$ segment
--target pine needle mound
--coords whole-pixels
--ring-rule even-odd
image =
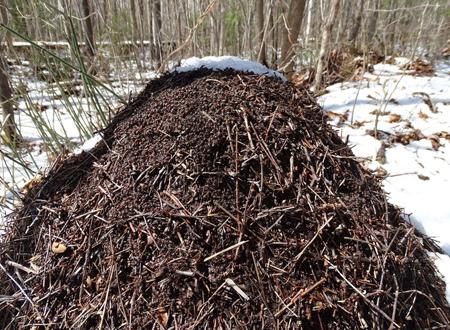
[[[389,204],[377,180],[358,164],[349,148],[328,125],[321,109],[307,91],[273,78],[228,70],[217,72],[202,68],[192,72],[168,74],[151,82],[139,96],[117,115],[103,133],[104,139],[91,151],[56,161],[44,179],[30,190],[11,221],[1,249],[0,292],[1,328],[18,327],[137,329],[279,329],[436,328],[448,326],[449,312],[443,283],[428,254],[438,249],[431,240],[421,236],[403,218],[400,210]]]

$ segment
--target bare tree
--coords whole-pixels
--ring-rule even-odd
[[[9,12],[11,27],[33,40],[48,41],[61,41],[73,32],[67,21],[67,17],[79,15],[80,20],[73,20],[75,31],[87,45],[85,53],[88,59],[96,54],[96,41],[118,43],[132,40],[135,45],[134,53],[125,51],[119,53],[133,60],[139,59],[140,69],[150,62],[157,68],[173,49],[184,43],[203,8],[214,0],[82,0],[78,1],[46,0],[49,4],[53,4],[67,15],[54,15],[61,18],[49,23],[50,6],[42,5],[42,0],[8,0],[12,5]],[[189,39],[189,43],[178,52],[172,60],[180,61],[183,57],[227,54],[253,58],[283,71],[290,78],[294,71],[297,47],[301,46],[304,54],[320,53],[322,35],[332,1],[316,0],[222,0],[217,2],[217,7]],[[419,0],[341,0],[341,10],[336,18],[334,30],[327,43],[343,44],[348,42],[355,47],[373,48],[374,42],[388,54],[392,54],[394,46],[399,55],[410,56],[412,45],[417,43],[421,53],[431,49],[438,56],[438,50],[447,39],[446,31],[448,19],[444,10],[448,7],[448,0],[431,0],[421,28],[416,24],[427,3]],[[150,51],[151,62],[147,56],[147,44],[152,44]],[[422,32],[418,41],[415,40],[420,28]],[[301,33],[303,42],[297,43]],[[5,15],[4,5],[1,14]]]
[[[257,27],[256,32],[257,30],[260,47],[258,53],[258,61],[263,64],[267,66],[266,47],[266,40],[265,42],[266,31],[264,21],[264,0],[257,0],[256,5]]]
[[[316,69],[316,73],[314,83],[314,91],[317,93],[321,87],[323,70],[326,60],[328,48],[328,43],[332,28],[339,10],[340,0],[332,0],[330,12],[325,25],[323,29],[321,45],[318,62]]]
[[[378,0],[373,0],[373,10],[368,16],[367,34],[366,39],[366,48],[370,48],[372,43],[373,38],[376,32],[377,23],[378,19],[378,11],[380,3],[380,1]]]
[[[347,40],[350,45],[354,47],[355,47],[355,45],[356,39],[360,31],[362,19],[363,14],[364,0],[358,0],[351,3],[356,4],[356,11],[354,15],[354,20],[353,24],[349,30],[348,31]]]
[[[295,54],[294,47],[293,47],[297,40],[302,23],[306,0],[291,0],[290,3],[287,14],[287,19],[283,22],[286,30],[282,37],[281,51],[281,55],[279,68],[284,71],[289,80],[292,77],[294,64]]]
[[[307,47],[308,45],[311,34],[311,24],[312,22],[311,17],[312,19],[313,6],[314,0],[308,0],[307,14],[307,18],[305,35],[304,46]]]
[[[5,48],[3,44],[5,37],[5,33],[0,31],[0,103],[3,110],[2,115],[3,120],[2,125],[6,140],[12,143],[15,143],[17,139],[17,130],[14,117],[13,105],[12,96],[12,92],[9,81],[8,76],[6,69],[7,68]],[[1,23],[7,25],[8,23],[8,17],[4,0],[0,1],[1,10],[2,14],[0,18],[1,19]]]
[[[0,51],[0,101],[3,111],[2,110],[3,124],[3,131],[5,134],[6,140],[14,144],[17,139],[17,131],[14,116],[12,96],[12,91],[9,82],[8,76],[6,72],[6,65],[3,52],[4,51],[3,46],[0,46],[1,50]]]
[[[0,16],[1,14],[0,20],[3,24],[7,25],[8,23],[8,11],[5,0],[0,0]],[[8,47],[12,47],[12,38],[10,34],[4,34],[3,37],[5,40],[8,46]]]
[[[94,31],[93,26],[93,12],[88,0],[82,0],[81,5],[84,18],[85,36],[88,56],[92,59],[95,55],[96,52],[95,49]]]
[[[152,17],[153,27],[152,25],[153,33],[153,44],[155,56],[156,63],[155,68],[159,68],[162,60],[162,56],[161,33],[162,20],[161,5],[161,0],[153,0],[152,7]]]

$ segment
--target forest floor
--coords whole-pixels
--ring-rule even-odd
[[[377,175],[383,178],[383,185],[391,203],[401,207],[418,230],[434,238],[446,254],[436,256],[436,263],[440,271],[446,277],[448,301],[450,296],[450,209],[447,189],[450,185],[450,91],[450,63],[441,62],[436,65],[434,74],[427,76],[415,75],[399,69],[406,59],[398,58],[394,64],[375,64],[373,73],[366,73],[360,81],[340,83],[327,87],[328,93],[320,97],[319,101],[327,113],[331,123],[344,139],[348,139],[354,153],[369,168]]]
[[[426,76],[412,74],[401,69],[404,59],[397,59],[395,64],[378,64],[374,66],[374,72],[365,74],[361,80],[336,84],[328,87],[328,92],[318,99],[330,119],[330,124],[338,131],[343,139],[348,139],[354,153],[363,163],[377,175],[383,178],[383,186],[389,197],[390,202],[404,209],[412,223],[422,232],[434,238],[445,254],[436,256],[436,264],[447,283],[447,299],[450,300],[450,209],[447,192],[450,181],[450,113],[450,62],[441,62],[436,65],[434,74]],[[18,100],[18,110],[16,120],[28,147],[21,156],[29,162],[29,167],[35,171],[44,171],[49,162],[48,151],[42,138],[27,110],[31,101],[42,108],[41,116],[52,126],[76,144],[81,143],[76,125],[61,101],[55,98],[53,93],[47,92],[48,83],[39,80],[30,73],[29,78],[25,80],[12,77],[14,85],[25,82],[31,100]],[[4,158],[0,163],[0,176],[11,186],[23,186],[30,178],[23,169],[14,165],[11,160]],[[126,98],[131,91],[137,91],[145,85],[143,80],[126,81],[126,79],[114,86],[114,90]],[[0,185],[0,198],[4,199],[0,206],[0,232],[1,230],[1,215],[10,212],[6,203],[11,197],[4,185]],[[147,72],[142,78],[147,79],[155,76],[154,72]],[[78,96],[78,103],[83,104],[82,96]],[[25,65],[17,70],[27,70]]]

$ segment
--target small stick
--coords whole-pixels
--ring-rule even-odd
[[[275,314],[275,317],[277,317],[288,308],[294,304],[301,298],[302,298],[308,294],[320,285],[325,282],[326,278],[323,278],[305,290],[301,289],[297,294],[295,294],[293,298],[290,299],[292,300]]]
[[[175,270],[175,273],[179,275],[187,276],[191,277],[195,275],[194,272],[190,271]]]
[[[13,267],[21,270],[25,272],[34,274],[38,274],[39,273],[35,270],[22,265],[17,263],[13,261],[6,261],[6,264]]]
[[[227,285],[234,289],[237,293],[239,295],[245,300],[247,301],[251,299],[232,279],[228,278],[225,281]]]
[[[236,248],[248,242],[248,240],[244,240],[246,241],[241,241],[214,254],[210,256],[205,258],[204,261],[205,262],[206,262],[220,255]]]
[[[394,321],[396,314],[397,307],[398,301],[399,292],[398,283],[395,274],[394,275],[394,279],[396,287],[395,297],[394,302],[392,314],[392,317],[391,317]],[[392,322],[388,330],[392,330],[394,327]]]
[[[338,270],[336,266],[326,259],[325,260],[326,262],[330,264],[331,268],[335,270],[348,285],[358,294],[374,309],[389,321],[391,322],[391,326],[393,326],[397,328],[400,328],[398,324],[389,316],[375,304],[371,301],[357,288]]]
[[[255,150],[255,147],[252,139],[248,122],[248,118],[246,112],[246,110],[242,107],[241,106],[241,111],[243,115],[245,125],[247,134],[249,141],[251,149],[251,150]]]
[[[19,289],[20,291],[24,296],[29,303],[34,307],[35,307],[34,303],[33,302],[20,285],[7,271],[1,263],[0,262],[0,267],[4,272],[11,280]]]
[[[329,220],[328,218],[325,223],[320,227],[312,238],[306,245],[302,250],[294,259],[294,261],[298,261],[306,250],[314,241],[320,234],[324,228],[328,225],[333,218],[332,216]]]

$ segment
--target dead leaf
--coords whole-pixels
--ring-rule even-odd
[[[432,146],[434,150],[438,150],[441,145],[440,142],[439,137],[435,135],[430,135],[432,136],[429,136],[430,141],[431,141]]]
[[[388,115],[391,113],[388,111],[382,111],[379,109],[375,109],[369,113],[373,115],[384,116]]]
[[[359,128],[365,125],[365,124],[371,122],[369,121],[356,121],[353,123],[353,127],[358,128]]]
[[[96,287],[96,291],[99,292],[103,290],[104,286],[104,282],[102,278],[100,277],[98,277],[98,278],[95,282]]]
[[[396,99],[392,98],[388,100],[390,101],[389,102],[393,103],[394,104],[398,105],[399,103]]]
[[[391,123],[395,123],[400,121],[401,120],[401,116],[397,114],[391,114],[389,117],[388,122]]]
[[[426,93],[422,92],[416,92],[412,94],[414,95],[412,96],[417,96],[422,98],[424,103],[428,106],[431,112],[436,113],[438,112],[436,107],[432,101],[430,96]]]
[[[167,311],[163,308],[165,307],[159,307],[158,311],[157,312],[157,318],[160,324],[161,325],[165,328],[166,328],[168,323],[169,317]]]
[[[51,248],[53,253],[57,254],[61,254],[65,252],[67,250],[67,246],[64,244],[60,242],[53,242]]]
[[[386,162],[386,144],[383,142],[381,142],[381,145],[377,153],[376,157],[376,161],[377,161],[381,164],[385,164]]]
[[[40,183],[41,183],[43,178],[42,175],[38,174],[33,178],[24,184],[24,185],[21,191],[24,194],[28,193],[31,189]]]
[[[424,114],[421,110],[419,113],[419,117],[424,120],[428,119],[429,117],[425,112]]]
[[[93,279],[88,275],[86,279],[86,285],[88,288],[92,287],[93,281]]]
[[[333,119],[338,118],[340,122],[346,121],[348,118],[348,114],[342,114],[330,111],[327,111],[326,114],[328,118]]]
[[[388,171],[381,167],[378,167],[375,172],[375,176],[376,176],[380,178],[384,178],[388,176]]]
[[[429,177],[424,175],[418,174],[418,178],[422,180],[430,180],[430,178]]]
[[[450,141],[450,133],[446,132],[447,131],[443,131],[439,132],[434,134],[434,135],[440,138],[443,138],[449,141]]]

